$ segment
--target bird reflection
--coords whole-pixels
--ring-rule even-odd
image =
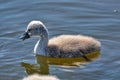
[[[37,73],[38,74],[49,74],[49,66],[47,62],[47,58],[43,57],[45,56],[40,56],[39,59],[39,63],[37,64],[31,64],[23,62],[21,62],[21,66],[25,68],[27,74],[29,75]],[[38,56],[40,55],[35,55]]]
[[[78,58],[55,58],[38,55],[35,55],[36,63],[37,64],[31,64],[23,62],[21,62],[21,66],[25,68],[25,70],[28,75],[34,74],[38,73],[36,74],[49,74],[49,64],[56,65],[71,66],[80,66],[82,64],[88,63],[88,61],[85,61],[87,60],[82,57]],[[96,52],[88,54],[85,56],[91,60],[89,62],[93,61],[99,58],[100,54],[100,52]]]

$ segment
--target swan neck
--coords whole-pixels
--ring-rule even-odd
[[[40,55],[47,56],[48,55],[47,52],[47,48],[48,40],[48,36],[41,36],[37,42],[34,48],[34,53]]]

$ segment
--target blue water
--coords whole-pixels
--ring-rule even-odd
[[[27,75],[23,67],[22,68],[20,62],[24,62],[35,63],[35,58],[33,54],[33,49],[35,42],[36,44],[36,39],[30,39],[23,42],[19,39],[19,37],[25,30],[28,23],[32,20],[41,20],[45,24],[49,31],[49,36],[51,37],[56,36],[62,34],[81,34],[95,37],[96,38],[102,43],[101,52],[101,57],[97,60],[85,65],[85,67],[83,68],[72,68],[73,72],[69,72],[60,70],[54,70],[57,68],[53,66],[50,67],[50,75],[55,75],[62,80],[119,80],[120,74],[120,48],[120,1],[118,0],[62,0],[58,1],[54,0],[7,0],[1,0],[0,3],[0,80],[20,80]]]

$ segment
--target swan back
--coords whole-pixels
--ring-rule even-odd
[[[85,49],[90,47],[94,48],[93,47],[97,49],[98,48],[100,47],[100,42],[99,42],[95,39],[91,37],[87,36],[79,35],[61,35],[57,37],[53,37],[53,38],[49,40],[49,45],[53,44],[51,45],[55,44],[53,45],[59,45],[59,48],[62,48],[66,50],[74,49],[74,50],[79,48],[80,49]]]

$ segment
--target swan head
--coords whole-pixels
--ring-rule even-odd
[[[28,25],[26,31],[25,32],[21,38],[23,40],[27,39],[31,37],[38,37],[47,36],[48,34],[48,32],[44,24],[40,21],[31,21]]]

